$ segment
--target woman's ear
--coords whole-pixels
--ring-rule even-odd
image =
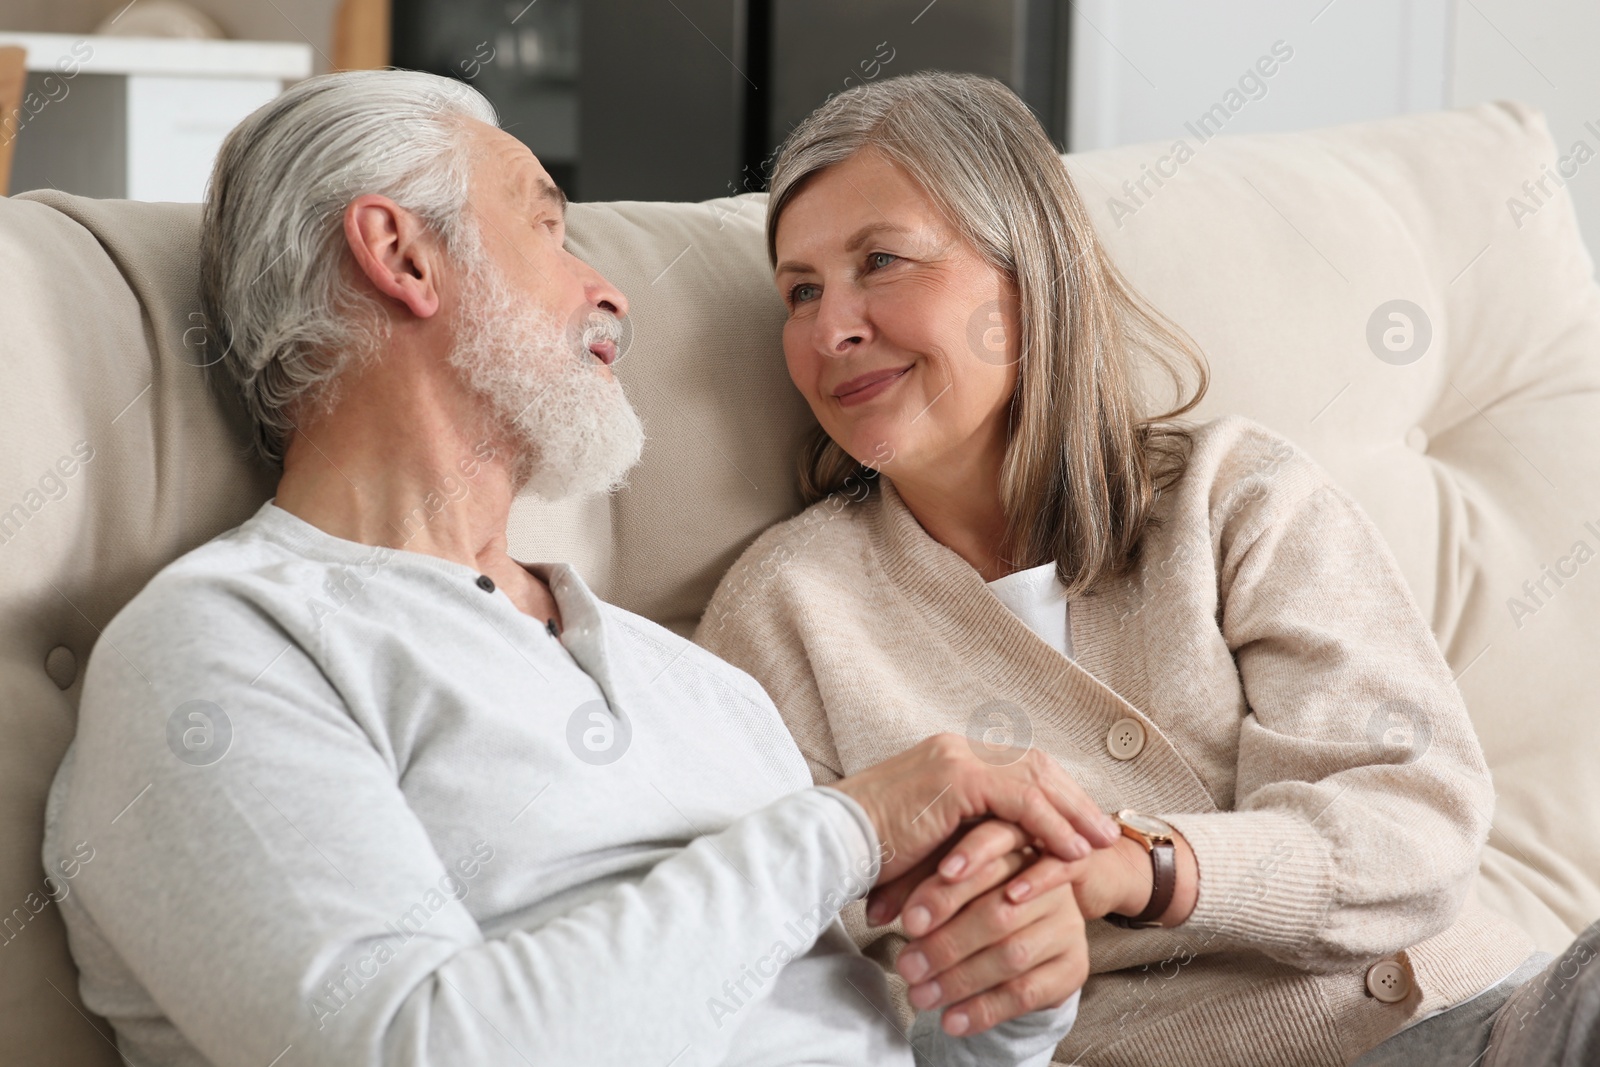
[[[416,318],[428,318],[437,313],[440,303],[437,282],[439,246],[429,231],[414,214],[400,207],[387,197],[375,194],[365,194],[354,199],[346,208],[343,218],[344,234],[357,268],[381,294],[405,306]]]

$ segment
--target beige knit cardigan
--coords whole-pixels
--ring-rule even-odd
[[[1041,640],[991,594],[976,569],[926,534],[885,477],[864,501],[832,497],[762,534],[724,579],[697,630],[696,641],[755,676],[777,703],[820,785],[870,766],[939,731],[981,735],[998,707],[1071,772],[1105,811],[1129,807],[1168,819],[1192,844],[1199,866],[1199,900],[1190,920],[1173,930],[1125,931],[1098,920],[1089,924],[1090,975],[1075,1028],[1058,1049],[1058,1059],[1086,1064],[1344,1064],[1408,1024],[1477,993],[1515,968],[1535,947],[1525,932],[1480,905],[1472,889],[1495,800],[1487,768],[1451,673],[1383,537],[1350,496],[1292,443],[1253,421],[1231,415],[1199,425],[1186,475],[1159,500],[1137,572],[1071,602],[1072,660]],[[1367,994],[1365,972],[1380,958],[1398,961],[1414,984],[1407,999],[1390,1005]],[[887,966],[905,940],[898,926],[868,929],[857,904],[848,919],[863,949]],[[1112,756],[1107,731],[1128,717],[1142,725],[1147,741],[1133,759]]]

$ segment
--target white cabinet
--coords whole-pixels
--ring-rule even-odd
[[[249,113],[281,92],[284,84],[311,74],[311,48],[305,44],[0,33],[0,44],[17,44],[27,49],[28,82],[18,122],[10,192],[49,187],[94,197],[194,202],[202,200],[211,165],[226,133]]]

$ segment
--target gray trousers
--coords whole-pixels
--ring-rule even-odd
[[[1600,930],[1599,921],[1585,930],[1559,958],[1536,952],[1503,982],[1475,997],[1392,1036],[1353,1062],[1352,1067],[1593,1067],[1600,1064]]]

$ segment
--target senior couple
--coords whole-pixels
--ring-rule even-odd
[[[214,170],[202,227],[202,296],[223,365],[281,481],[254,517],[165,567],[107,628],[88,668],[77,733],[49,797],[45,865],[87,841],[98,849],[62,904],[87,1006],[111,1020],[126,1061],[142,1065],[619,1064],[1319,1064],[1580,1062],[1594,930],[1554,962],[1470,893],[1494,798],[1486,767],[1448,668],[1379,534],[1346,493],[1282,438],[1240,417],[1184,424],[1206,387],[1192,343],[1139,301],[1109,262],[1049,141],[1014,94],[984,78],[918,74],[840,93],[795,131],[776,161],[767,224],[789,373],[820,423],[800,473],[813,508],[762,536],[724,580],[692,643],[596,598],[570,565],[513,560],[504,534],[512,497],[615,489],[639,457],[644,433],[610,369],[627,298],[565,248],[564,195],[472,89],[429,75],[387,70],[309,79],[258,111],[228,137]],[[1136,409],[1135,355],[1199,379],[1180,407],[1152,418]],[[1384,713],[1429,732],[1425,752],[1371,743],[1367,724]],[[398,536],[425,500],[432,517]]]

